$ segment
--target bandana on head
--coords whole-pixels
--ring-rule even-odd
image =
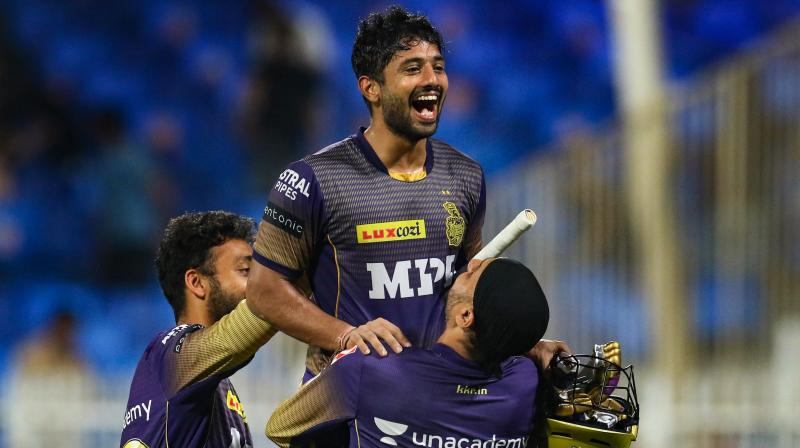
[[[485,268],[477,282],[473,298],[475,345],[482,362],[497,365],[508,357],[525,353],[539,341],[546,331],[549,321],[549,307],[545,296],[534,274],[525,266],[517,261],[505,258],[501,258],[493,261]]]

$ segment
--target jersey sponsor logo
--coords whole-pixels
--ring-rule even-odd
[[[187,335],[183,334],[179,339],[174,348],[175,349],[173,349],[175,353],[180,353],[182,349],[183,343],[185,342]]]
[[[448,214],[447,218],[445,219],[446,235],[450,246],[458,247],[462,242],[465,232],[465,221],[461,215],[456,204],[452,202],[444,202],[443,205]]]
[[[124,416],[123,421],[123,430],[128,426],[135,421],[139,419],[143,416],[145,417],[145,421],[149,421],[150,413],[152,405],[152,400],[148,400],[147,403],[142,402],[133,406],[127,410]]]
[[[202,328],[202,325],[198,324],[183,324],[174,328],[169,332],[165,336],[161,341],[162,345],[166,345],[169,340],[173,337],[179,334],[189,327],[193,331]],[[186,338],[187,334],[183,333],[173,349],[174,353],[180,353],[181,350]]]
[[[429,448],[527,448],[529,436],[523,436],[514,438],[498,437],[497,434],[492,434],[491,438],[469,438],[438,435],[424,432],[419,432],[412,430],[410,436],[412,445]],[[374,421],[376,426],[385,436],[380,439],[382,443],[393,446],[399,446],[394,437],[404,435],[410,427],[406,424],[385,420],[374,416]]]
[[[456,394],[475,395],[488,395],[488,389],[479,387],[460,385],[460,384],[456,386]]]
[[[178,334],[185,329],[189,327],[189,325],[187,324],[183,324],[178,326],[177,326],[167,333],[164,338],[163,337],[161,341],[162,345],[166,345],[166,344],[170,338]]]
[[[247,420],[246,415],[243,409],[243,406],[238,397],[232,390],[228,390],[226,398],[227,407],[235,412],[246,422]]]
[[[403,434],[408,430],[408,425],[394,422],[375,417],[373,418],[375,424],[380,431],[387,435],[381,438],[380,442],[393,446],[397,446],[396,440],[392,437],[387,437],[390,436],[398,436]]]
[[[139,439],[135,438],[127,441],[123,446],[123,448],[149,448],[149,446]]]
[[[294,216],[283,209],[277,206],[273,202],[268,202],[263,215],[262,219],[272,224],[287,233],[299,239],[304,233],[304,221]]]
[[[359,244],[409,240],[414,239],[422,239],[426,238],[426,234],[425,221],[420,219],[415,220],[409,220],[357,225],[356,228],[357,239]]]
[[[407,298],[434,294],[434,287],[441,282],[445,288],[450,285],[453,277],[453,266],[455,259],[455,255],[448,255],[444,261],[438,258],[428,258],[399,261],[395,263],[393,273],[390,275],[385,263],[366,263],[366,268],[371,276],[371,288],[369,292],[369,299]],[[415,289],[410,287],[412,275],[417,277],[419,286]]]
[[[309,195],[310,182],[306,178],[302,177],[295,171],[291,169],[286,169],[280,176],[274,188],[275,190],[291,200],[295,200],[299,192],[308,199]]]

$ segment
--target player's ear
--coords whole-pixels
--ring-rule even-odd
[[[358,79],[358,86],[361,93],[364,98],[366,98],[369,103],[373,104],[379,102],[381,89],[380,87],[380,83],[376,80],[367,76],[360,76]]]
[[[459,328],[470,328],[474,323],[474,311],[472,305],[463,304],[461,308],[458,311],[456,318],[456,322]]]
[[[190,269],[186,271],[184,279],[186,289],[193,295],[201,299],[204,299],[207,291],[208,283],[205,277],[195,269]]]

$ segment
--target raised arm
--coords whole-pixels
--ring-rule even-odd
[[[247,292],[248,304],[253,313],[265,320],[272,323],[281,331],[304,342],[332,351],[340,349],[341,339],[353,327],[345,322],[335,318],[322,311],[316,304],[307,298],[290,279],[279,273],[258,263],[253,263],[248,279]]]
[[[327,234],[327,216],[323,193],[311,167],[301,160],[290,165],[280,176],[270,194],[254,246],[254,262],[249,275],[247,289],[248,304],[254,313],[272,323],[280,330],[304,342],[332,351],[357,345],[365,354],[370,352],[368,343],[382,356],[387,352],[380,340],[384,340],[397,353],[410,344],[397,327],[381,318],[356,327],[329,315],[309,299],[310,291],[299,288],[297,283],[309,270]]]

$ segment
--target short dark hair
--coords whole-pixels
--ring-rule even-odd
[[[351,63],[356,77],[365,76],[383,82],[383,71],[397,52],[407,50],[413,45],[415,40],[424,41],[437,45],[441,53],[445,52],[443,39],[440,33],[430,22],[427,17],[419,13],[411,13],[399,6],[393,5],[381,13],[373,13],[359,23],[358,29],[352,50]]]
[[[197,269],[205,275],[214,275],[213,260],[211,249],[230,240],[242,240],[252,244],[255,233],[255,224],[252,219],[224,211],[191,212],[171,219],[166,227],[159,246],[155,262],[162,291],[173,309],[177,321],[185,307],[185,272],[190,269]]]

